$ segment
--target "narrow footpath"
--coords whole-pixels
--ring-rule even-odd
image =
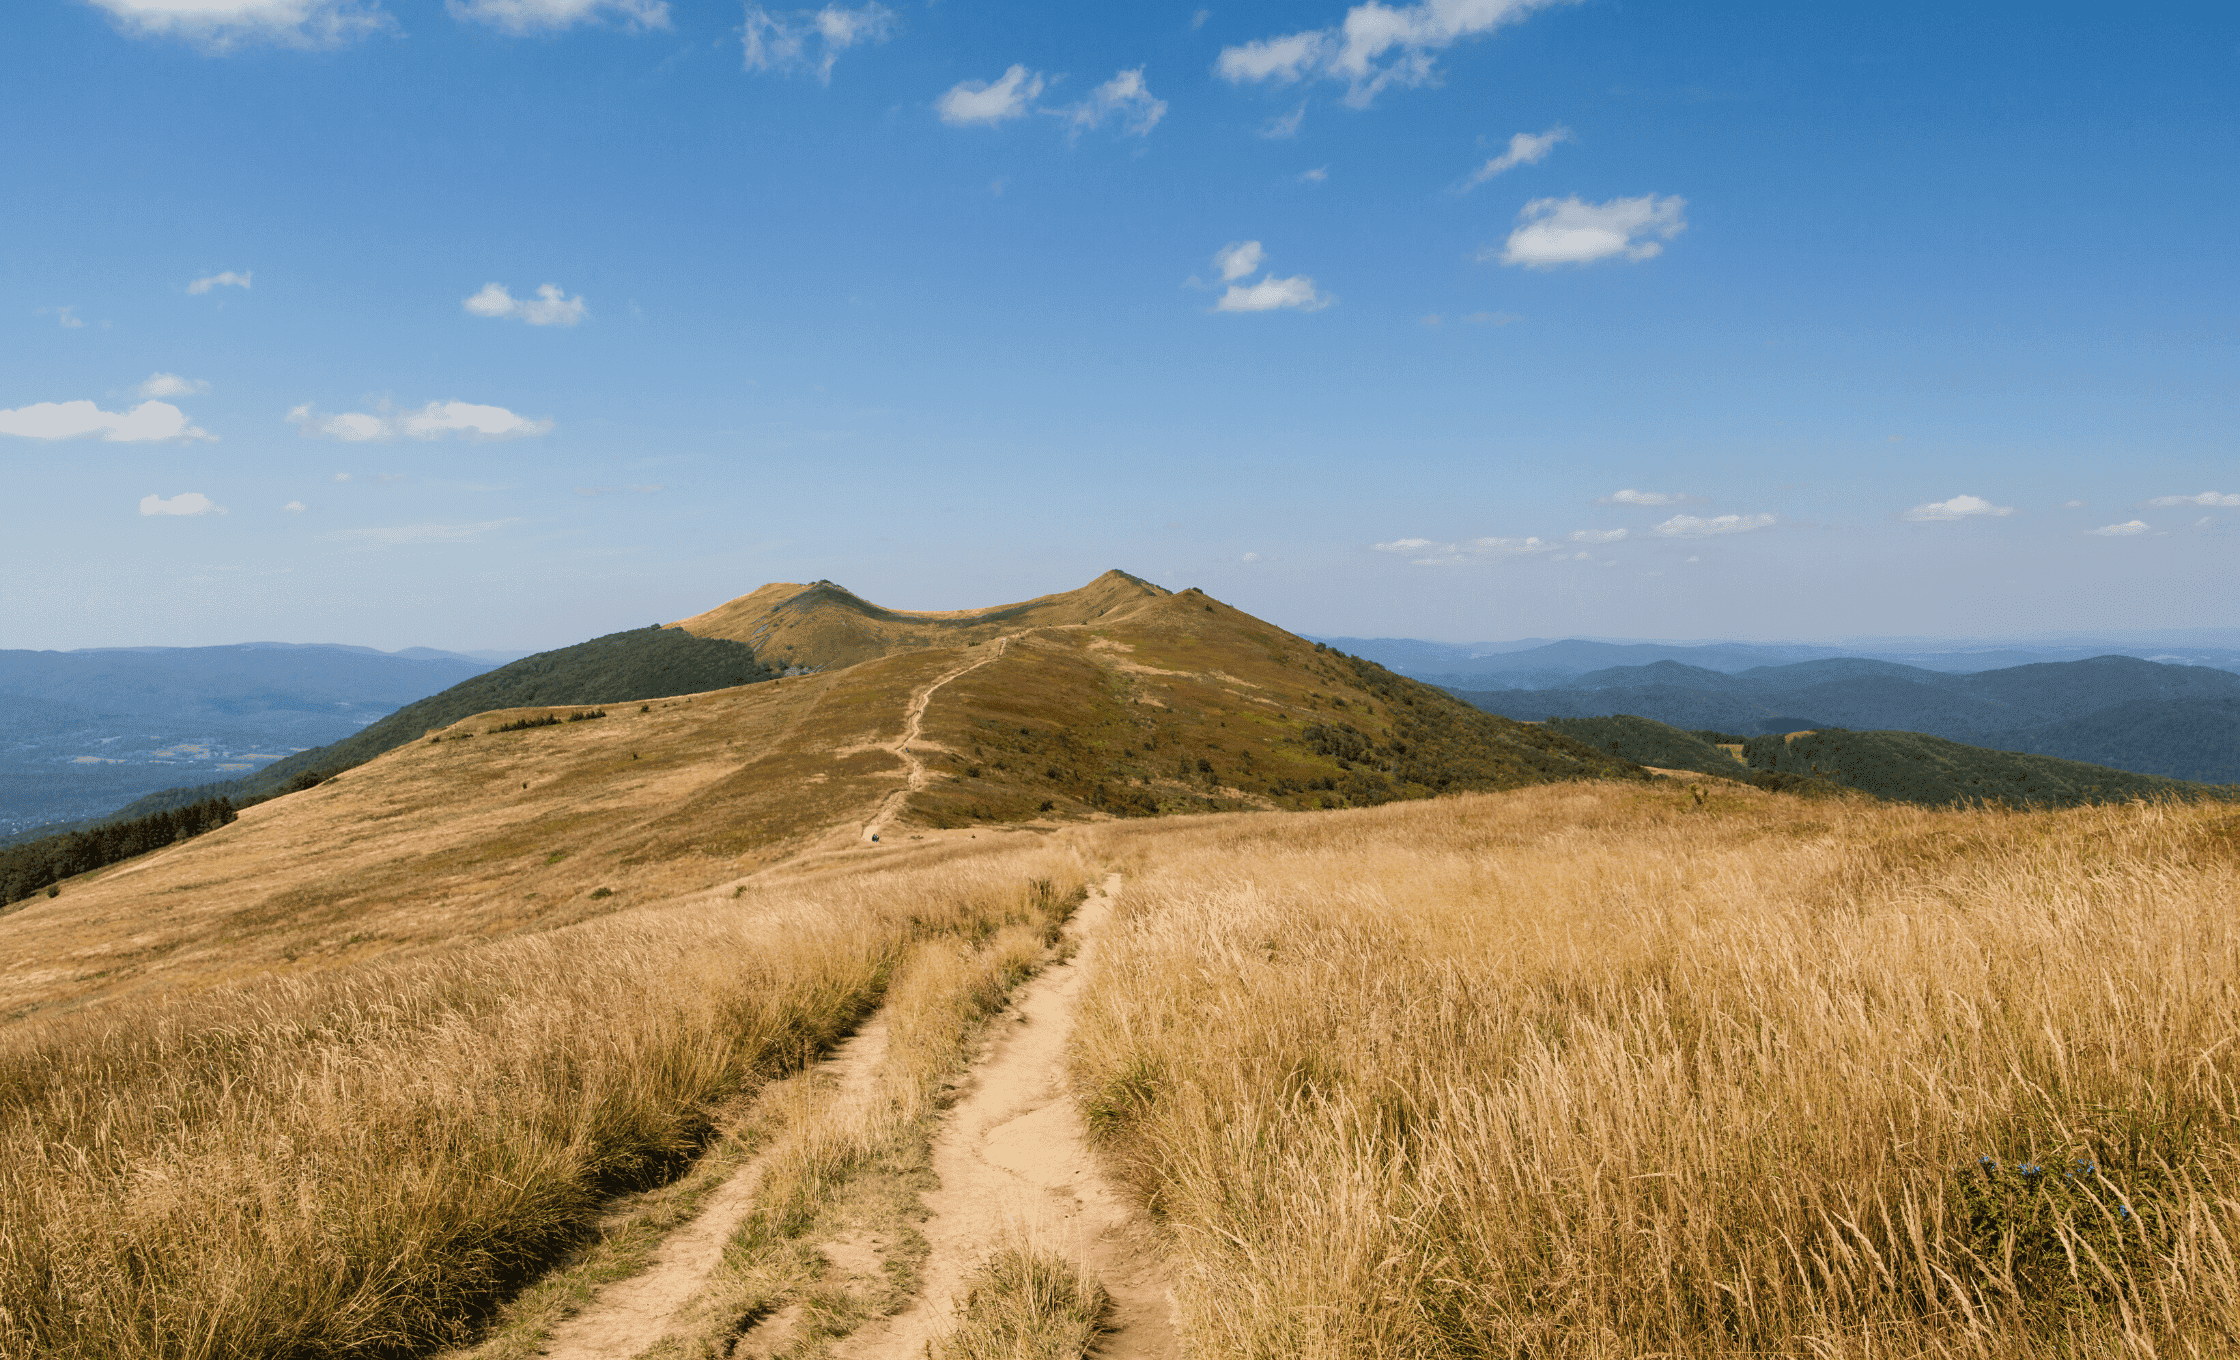
[[[973,648],[984,654],[942,674],[915,692],[908,707],[902,735],[890,749],[904,761],[906,768],[905,786],[890,793],[882,800],[873,817],[863,828],[860,838],[866,842],[874,841],[904,806],[910,794],[926,787],[928,777],[923,760],[913,748],[921,739],[924,718],[934,694],[945,685],[967,673],[1000,659],[1011,640],[1010,634]]]
[[[1115,874],[1077,912],[1067,931],[1079,947],[1070,962],[1048,969],[1024,988],[1013,1010],[996,1022],[989,1053],[974,1067],[966,1095],[953,1109],[932,1150],[940,1187],[924,1199],[933,1216],[923,1229],[931,1247],[922,1295],[905,1313],[867,1326],[834,1346],[836,1360],[922,1360],[927,1343],[947,1331],[966,1282],[989,1253],[1023,1244],[1065,1257],[1102,1284],[1113,1300],[1112,1330],[1095,1352],[1108,1360],[1172,1360],[1182,1354],[1174,1320],[1173,1281],[1148,1231],[1119,1189],[1104,1178],[1090,1152],[1083,1123],[1065,1082],[1065,1052],[1079,998],[1094,962],[1098,936],[1112,909],[1120,878]]]

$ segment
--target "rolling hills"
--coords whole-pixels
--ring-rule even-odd
[[[1744,737],[1712,731],[1684,731],[1640,716],[1550,719],[1549,727],[1645,766],[1747,781],[1766,789],[1807,793],[1843,788],[1891,800],[1936,806],[2061,807],[2134,800],[2225,801],[2240,796],[2240,790],[2184,782],[2053,757],[1973,746],[1915,732],[1830,729]]]
[[[1579,778],[1645,780],[1640,767],[1545,728],[1484,714],[1440,691],[1307,642],[1193,590],[1173,594],[1114,573],[1082,591],[973,614],[897,617],[949,643],[864,642],[859,603],[832,590],[791,612],[794,666],[827,667],[765,680],[748,645],[674,628],[639,630],[541,656],[582,662],[540,673],[530,657],[415,705],[294,770],[328,779],[242,809],[239,821],[152,855],[79,877],[0,921],[0,1015],[201,979],[275,973],[552,927],[617,909],[727,890],[755,871],[806,855],[878,853],[900,839],[1114,816],[1360,806]],[[750,682],[675,694],[697,657]],[[609,682],[660,683],[669,693],[618,702]],[[503,730],[520,722],[590,712],[604,704],[600,719]],[[986,635],[990,614],[1012,632]]]
[[[1523,720],[1633,714],[1684,729],[1713,729],[1749,734],[1829,727],[1911,731],[1972,745],[2081,761],[2149,775],[2209,783],[2240,782],[2240,675],[2210,667],[2171,665],[2115,655],[2068,662],[2040,663],[1956,675],[1865,658],[1830,658],[1726,673],[1667,660],[1582,674],[1555,689],[1464,692],[1472,704]]]
[[[220,647],[107,649],[68,652],[0,650],[0,837],[46,824],[98,817],[153,791],[252,772],[294,752],[343,739],[398,708],[491,669],[491,662],[419,648],[392,654],[359,647],[254,643]]]

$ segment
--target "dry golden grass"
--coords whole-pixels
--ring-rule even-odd
[[[955,1327],[930,1346],[930,1360],[1080,1360],[1097,1344],[1110,1303],[1103,1287],[1060,1256],[1026,1247],[1011,1247],[995,1252],[981,1265],[958,1309]]]
[[[1138,867],[1077,1030],[1076,1071],[1093,1129],[1172,1233],[1199,1353],[1255,1357],[2212,1356],[2240,1351],[2240,1089],[2240,822],[2227,807],[2112,807],[2032,814],[1949,812],[1721,790],[1701,809],[1681,791],[1563,785],[1338,814],[1107,828],[1105,849]]]
[[[705,1140],[711,1105],[802,1066],[880,1000],[898,963],[916,956],[907,986],[983,1010],[1052,926],[1053,896],[1034,881],[1082,877],[1070,854],[1030,850],[750,892],[735,901],[629,914],[434,959],[339,969],[327,975],[137,1002],[12,1026],[0,1040],[0,1355],[84,1357],[232,1357],[403,1353],[460,1337],[482,1311],[585,1236],[608,1196],[670,1176]],[[928,1023],[910,1044],[950,1047],[910,1062],[954,1065],[957,1038]]]

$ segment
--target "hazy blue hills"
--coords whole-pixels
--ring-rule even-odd
[[[1451,644],[1411,639],[1326,637],[1315,639],[1418,679],[1458,690],[1539,689],[1571,686],[1582,676],[1607,669],[1640,667],[1664,661],[1726,673],[1834,659],[1873,661],[1942,673],[1961,674],[2114,655],[2173,664],[2240,670],[2240,647],[2228,645],[2240,639],[2219,631],[2179,637],[2153,637],[2123,642],[2017,644],[1961,641],[1889,640],[1892,647],[1869,649],[1803,644],[1705,643],[1632,643],[1577,639]]]
[[[362,647],[254,643],[206,648],[128,648],[69,651],[0,650],[0,836],[47,823],[98,816],[156,790],[249,772],[298,751],[340,740],[397,709],[490,669],[491,662],[423,649],[393,655]]]
[[[695,636],[673,628],[651,627],[612,634],[563,648],[532,655],[478,675],[408,705],[340,741],[298,753],[235,779],[167,789],[113,812],[116,817],[139,817],[222,796],[241,806],[350,769],[438,728],[475,714],[505,708],[624,703],[707,691],[766,680],[781,673],[761,664],[747,643]]]
[[[1738,752],[1717,743],[1727,734],[1708,731],[1690,732],[1630,714],[1595,718],[1553,719],[1549,725],[1573,739],[1645,765],[1690,771],[1792,793],[1851,788],[1889,799],[1944,806],[2060,807],[2140,798],[2232,798],[2236,792],[2078,761],[1974,746],[1916,732],[1828,729],[1797,736],[1766,735],[1749,738]]]
[[[1557,687],[1458,692],[1484,710],[1526,720],[1631,714],[1685,730],[1710,729],[1746,735],[1826,728],[1911,731],[1982,747],[2083,761],[2141,774],[2213,783],[2240,782],[2240,675],[2218,669],[2106,656],[2070,662],[2038,663],[1969,674],[1946,673],[1866,658],[1829,658],[1731,673],[1669,661],[1586,672]]]

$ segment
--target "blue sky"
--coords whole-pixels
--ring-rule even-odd
[[[1649,4],[1614,0],[1214,5],[849,4],[810,9],[674,0],[20,0],[1,41],[0,461],[17,510],[0,546],[2,646],[189,645],[258,639],[529,649],[688,614],[771,580],[833,579],[898,608],[967,608],[1075,586],[1111,565],[1216,595],[1302,632],[1471,640],[1537,636],[1808,638],[2237,626],[2234,221],[2240,218],[2240,12],[2228,6]]]

